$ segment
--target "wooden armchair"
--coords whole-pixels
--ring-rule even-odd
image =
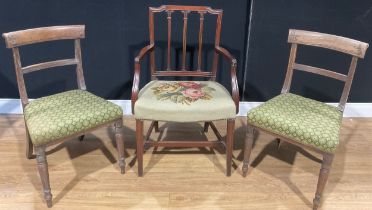
[[[48,166],[45,151],[47,146],[53,145],[71,139],[78,137],[82,140],[85,134],[103,126],[114,124],[116,141],[119,157],[119,166],[123,174],[125,169],[124,154],[124,146],[122,135],[123,112],[120,107],[88,92],[86,88],[83,73],[81,54],[80,42],[85,36],[85,25],[72,25],[70,26],[58,26],[30,29],[6,33],[2,34],[5,39],[7,48],[12,48],[18,86],[23,109],[26,132],[26,157],[29,159],[34,158],[33,151],[35,149],[37,164],[43,188],[44,197],[48,207],[52,207],[52,197],[49,180]],[[32,72],[67,65],[76,65],[76,70],[79,89],[64,92],[29,101],[23,75]],[[74,58],[46,62],[22,67],[19,50],[21,46],[56,40],[74,40],[75,54]]]
[[[248,113],[247,132],[245,143],[245,148],[243,166],[243,177],[247,174],[252,145],[255,131],[259,130],[278,137],[279,146],[284,141],[315,152],[319,153],[323,156],[323,160],[319,175],[316,193],[313,202],[313,209],[317,209],[320,204],[320,199],[327,181],[335,151],[339,143],[339,136],[345,105],[347,101],[356,67],[358,58],[363,58],[368,47],[368,44],[359,41],[338,36],[315,32],[289,29],[288,43],[291,43],[291,48],[288,67],[282,91],[280,95],[253,109]],[[304,97],[290,93],[289,92],[291,85],[293,70],[298,70],[321,75],[345,82],[339,105],[336,107]],[[295,62],[298,45],[306,45],[325,48],[352,55],[350,67],[347,75],[324,69],[297,63]]]
[[[167,5],[156,8],[149,7],[149,22],[150,44],[141,50],[135,60],[135,68],[131,100],[132,102],[132,111],[136,120],[137,157],[138,165],[138,175],[143,176],[143,158],[144,146],[177,147],[213,147],[219,145],[223,145],[226,149],[226,172],[227,176],[231,176],[232,153],[235,118],[239,105],[239,94],[236,75],[236,67],[237,61],[228,51],[220,46],[220,39],[222,15],[222,10],[216,10],[209,7],[201,6],[184,6]],[[176,141],[166,140],[158,142],[149,140],[149,136],[154,128],[158,131],[158,121],[177,122],[205,122],[204,129],[207,132],[209,125],[217,136],[218,141]],[[166,70],[157,70],[155,64],[155,54],[154,49],[155,45],[154,30],[154,13],[166,12],[168,24],[167,57],[167,65]],[[208,14],[217,15],[217,24],[215,38],[215,43],[213,65],[210,71],[202,71],[201,64],[204,21],[204,16]],[[197,65],[197,69],[192,71],[186,70],[186,40],[188,16],[192,12],[199,13],[200,20],[198,40],[199,38]],[[183,12],[183,27],[182,60],[181,70],[173,70],[171,66],[171,46],[172,12]],[[231,65],[231,74],[232,96],[229,93],[222,85],[215,81],[217,72],[219,55],[221,55],[229,61]],[[152,81],[139,91],[140,72],[142,59],[147,55],[150,55],[150,68]],[[157,79],[160,77],[186,77],[209,78],[209,81],[163,81]],[[216,120],[227,120],[227,132],[226,143],[223,139],[213,123]],[[143,120],[150,120],[152,122],[144,142],[143,137]]]

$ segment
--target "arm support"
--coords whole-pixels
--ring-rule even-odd
[[[236,71],[237,61],[235,58],[229,51],[222,47],[218,46],[216,46],[215,49],[215,51],[219,54],[223,55],[223,57],[230,61],[231,65],[230,72],[231,70],[231,77],[232,93],[232,97],[236,107],[236,113],[240,112],[239,111],[239,89],[236,75]]]
[[[140,63],[143,57],[153,50],[154,49],[154,45],[152,44],[150,45],[148,45],[141,49],[137,57],[135,57],[134,75],[133,82],[132,90],[131,101],[132,112],[134,115],[134,105],[138,98],[139,85],[140,79]]]

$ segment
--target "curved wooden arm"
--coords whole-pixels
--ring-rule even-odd
[[[131,101],[132,112],[134,115],[134,105],[138,98],[139,85],[140,79],[140,63],[141,59],[151,51],[154,49],[154,45],[152,44],[150,45],[148,45],[141,49],[137,57],[135,57],[134,75],[132,88]]]
[[[236,75],[236,71],[237,61],[235,58],[229,51],[222,47],[218,46],[216,46],[215,49],[216,52],[222,55],[228,60],[231,62],[231,66],[230,70],[231,74],[232,95],[232,97],[236,107],[236,113],[240,112],[239,111],[239,89]]]

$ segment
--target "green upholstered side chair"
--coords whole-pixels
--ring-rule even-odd
[[[12,48],[18,86],[23,109],[26,132],[26,157],[30,159],[35,157],[33,151],[35,150],[37,164],[43,188],[44,197],[48,207],[52,207],[52,197],[49,180],[48,166],[46,156],[46,147],[55,144],[78,137],[82,140],[85,133],[101,127],[113,124],[115,128],[115,133],[119,159],[119,165],[123,174],[125,169],[124,154],[124,144],[122,136],[123,110],[120,107],[97,96],[87,91],[84,80],[81,55],[80,40],[85,37],[85,25],[72,25],[70,26],[56,26],[24,30],[6,33],[3,34],[7,48]],[[54,67],[65,66],[68,65],[76,65],[76,70],[79,89],[64,92],[44,97],[29,101],[23,75],[28,73]],[[56,40],[74,40],[75,58],[52,61],[22,67],[19,50],[21,46],[37,43]]]
[[[313,202],[313,208],[316,209],[320,206],[320,198],[325,187],[335,151],[339,143],[339,136],[343,115],[344,108],[348,97],[357,63],[358,58],[363,58],[368,47],[367,43],[338,36],[321,33],[299,30],[289,29],[288,43],[291,43],[291,48],[288,67],[282,91],[280,95],[253,109],[248,113],[247,128],[243,166],[243,176],[246,176],[254,137],[254,131],[259,130],[278,137],[279,144],[284,141],[321,154],[323,159],[320,171],[316,193]],[[314,100],[290,93],[289,92],[294,69],[317,74],[345,82],[339,105],[336,107]],[[295,62],[296,54],[298,45],[305,45],[325,48],[352,55],[350,67],[347,75],[324,69],[301,64]]]
[[[236,59],[225,49],[220,46],[220,38],[222,15],[222,10],[216,10],[203,6],[183,6],[168,5],[155,8],[149,8],[149,22],[150,44],[142,49],[139,54],[135,59],[135,68],[132,92],[132,111],[136,120],[137,159],[138,165],[138,175],[143,176],[143,154],[145,146],[174,147],[209,147],[222,146],[226,148],[226,172],[227,176],[231,176],[233,138],[236,113],[238,112],[239,96],[236,74]],[[148,140],[153,128],[157,132],[159,131],[158,124],[159,121],[172,122],[204,122],[204,131],[211,127],[219,141],[173,141],[169,140],[155,141]],[[167,16],[168,30],[167,66],[165,70],[158,70],[155,66],[154,13],[166,12]],[[213,68],[209,71],[202,71],[201,66],[204,15],[217,15]],[[191,71],[186,69],[186,39],[188,19],[188,13],[196,13],[199,17],[199,29],[198,60],[197,69]],[[183,12],[183,33],[182,64],[180,70],[173,70],[171,63],[171,54],[172,14],[178,12]],[[230,71],[231,77],[232,95],[219,83],[215,81],[218,65],[219,55],[222,55],[231,65]],[[140,70],[142,58],[149,54],[150,56],[150,65],[152,81],[150,82],[139,91]],[[211,122],[217,120],[227,120],[227,129],[226,142],[221,136],[213,122]],[[208,81],[172,81],[158,80],[159,77],[185,77],[208,78]],[[143,137],[143,120],[152,121],[144,142]]]

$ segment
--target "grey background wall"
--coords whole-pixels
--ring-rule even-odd
[[[280,93],[284,79],[287,65],[290,47],[286,42],[289,28],[317,31],[345,36],[372,44],[372,0],[361,0],[357,1],[347,0],[253,0],[248,60],[246,74],[244,100],[264,101],[271,98]],[[309,97],[328,102],[334,102],[338,101],[342,91],[343,83],[338,81],[306,73],[295,72],[292,87],[293,92]],[[298,62],[346,73],[351,58],[342,54],[327,50],[320,50],[309,47],[300,47],[298,51],[299,55]],[[365,58],[359,62],[349,100],[351,102],[372,102],[372,49],[368,49]]]
[[[54,25],[79,24],[86,24],[86,38],[82,43],[84,71],[88,90],[108,99],[130,99],[133,71],[133,58],[143,46],[148,43],[148,18],[147,7],[165,4],[206,5],[224,10],[221,43],[238,58],[238,76],[242,99],[246,101],[264,101],[280,93],[288,60],[289,46],[286,42],[289,27],[341,35],[371,43],[372,35],[372,2],[368,0],[353,1],[349,0],[316,0],[312,1],[302,0],[252,0],[252,8],[251,1],[243,0],[226,1],[222,0],[175,0],[171,1],[121,0],[56,0],[52,1],[38,0],[3,0],[0,9],[0,33],[28,28]],[[74,68],[64,67],[27,75],[26,82],[30,97],[34,98],[64,90],[76,88]],[[299,73],[294,76],[293,91],[300,94],[325,101],[337,101],[341,91],[342,83],[306,74]],[[49,43],[28,47],[22,47],[21,52],[23,65],[37,62],[73,56],[73,42],[61,41],[54,43]],[[335,54],[327,50],[318,50],[307,47],[299,48],[301,62],[335,70],[346,72],[349,58],[338,53]],[[372,102],[371,90],[372,86],[372,57],[368,51],[365,59],[359,63],[350,98],[351,102]],[[0,40],[0,98],[19,98],[11,53]],[[164,15],[154,19],[158,25],[156,32],[157,46],[157,68],[164,66],[164,51],[166,36],[166,19]],[[198,24],[196,15],[190,17],[187,57],[189,68],[195,67]],[[204,66],[207,70],[210,66],[214,39],[214,18],[209,16],[206,20],[206,29],[208,33],[204,33],[206,45],[203,56],[205,59]],[[179,66],[180,49],[182,24],[180,15],[175,15],[174,20],[180,23],[174,25],[173,35],[175,48],[172,52],[174,58],[173,67]],[[219,76],[220,81],[229,88],[228,65],[223,61]],[[145,60],[142,80],[148,81],[147,63]],[[250,13],[252,16],[249,33],[248,33]],[[246,46],[250,47],[246,57]],[[249,45],[246,44],[249,34]]]
[[[185,1],[152,1],[138,0],[134,1],[114,0],[55,0],[51,1],[39,0],[9,0],[1,1],[0,14],[0,33],[21,29],[54,25],[75,24],[86,24],[86,38],[82,42],[83,64],[87,88],[92,92],[108,99],[130,99],[133,73],[133,60],[141,48],[148,44],[148,7],[167,4],[208,5],[214,8],[223,8],[224,12],[222,27],[221,43],[235,55],[239,61],[239,80],[241,87],[243,83],[243,64],[245,49],[247,14],[248,2],[244,0],[236,0],[233,4],[229,1],[220,0],[212,1],[201,0]],[[64,67],[35,73],[26,76],[26,84],[29,91],[29,96],[33,98],[76,87],[75,76],[72,67]],[[21,48],[22,61],[24,65],[39,61],[61,58],[72,56],[73,50],[72,42],[62,41]],[[19,98],[16,83],[11,51],[5,48],[4,40],[0,40],[0,98]],[[159,54],[163,52],[167,32],[165,15],[156,16],[156,43],[159,47],[157,51],[157,65],[160,69],[165,58]],[[195,49],[199,26],[198,16],[190,15],[188,35],[188,67],[197,61],[191,56]],[[211,53],[214,41],[215,21],[212,16],[207,16],[206,21],[204,40],[206,47],[203,57],[208,61],[204,64],[211,64]],[[180,14],[174,14],[173,34],[174,46],[179,49],[182,38],[182,20]],[[230,85],[227,76],[228,69],[225,63],[219,76],[225,85]],[[148,71],[144,67],[143,72],[143,81],[149,80]],[[173,52],[174,56],[179,55],[179,50]],[[142,66],[148,67],[145,61]],[[178,65],[174,61],[173,66]]]

